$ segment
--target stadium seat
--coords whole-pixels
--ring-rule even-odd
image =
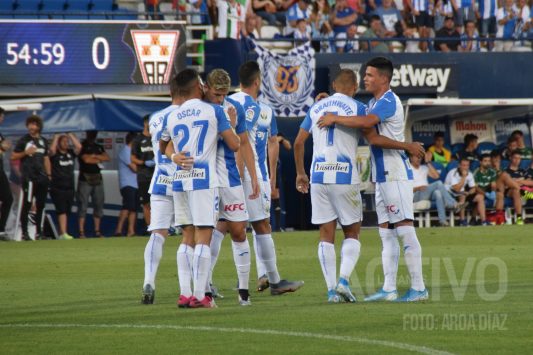
[[[40,11],[42,7],[42,0],[17,0],[15,7],[15,18],[34,19],[40,19]]]
[[[116,20],[137,20],[138,18],[137,12],[126,9],[121,8],[118,8],[114,9],[112,14],[112,18]]]
[[[89,6],[90,11],[89,16],[90,19],[111,19],[112,15],[111,13],[114,9],[114,0],[92,0]]]
[[[67,19],[88,19],[89,4],[89,0],[68,0],[67,5],[65,17]],[[86,13],[85,15],[82,13]]]
[[[14,2],[9,0],[4,0],[6,1],[0,1],[0,19],[13,19]]]
[[[458,166],[459,165],[459,161],[457,160],[453,160],[449,163],[448,164],[446,168],[446,173],[447,173]]]
[[[446,174],[446,169],[441,163],[437,162],[432,162],[431,164],[439,174],[439,179],[434,179],[428,176],[428,182],[431,183],[440,180],[444,182],[444,181]]]
[[[464,144],[462,143],[457,143],[452,145],[452,151],[451,149],[452,156],[454,156],[460,151],[464,148]]]
[[[520,164],[520,168],[524,170],[530,169],[529,168],[531,164],[531,160],[529,159],[522,159]]]
[[[494,143],[490,142],[480,142],[478,146],[477,151],[479,155],[485,154],[489,154],[494,150],[496,149],[496,145]]]
[[[478,167],[479,169],[480,164],[479,160],[473,160],[472,162],[471,160],[470,167],[470,171],[474,172]]]
[[[65,0],[43,0],[41,10],[43,13],[43,18],[56,19],[64,19],[64,12],[66,5]]]
[[[500,167],[501,169],[505,169],[509,166],[510,162],[509,160],[501,160],[501,164]]]

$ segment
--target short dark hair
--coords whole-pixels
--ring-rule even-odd
[[[169,85],[170,87],[170,92],[171,96],[173,99],[179,96],[178,94],[178,90],[177,73],[170,81]]]
[[[136,136],[137,134],[134,132],[128,132],[125,138],[126,144],[127,144],[131,143]]]
[[[193,69],[188,68],[181,71],[176,75],[175,80],[176,84],[177,96],[189,96],[192,92],[193,86],[199,79],[199,75],[197,71]]]
[[[435,132],[434,137],[434,139],[441,138],[443,138],[444,140],[445,136],[443,132]]]
[[[515,155],[519,155],[521,157],[522,155],[520,151],[519,150],[515,150],[511,153],[511,157]]]
[[[143,116],[143,121],[144,123],[149,122],[150,118],[150,114],[146,114],[148,115]]]
[[[481,155],[479,160],[481,161],[485,158],[490,158],[491,156],[491,154],[485,153]]]
[[[261,74],[260,68],[257,62],[253,61],[249,61],[242,64],[239,68],[238,72],[239,80],[240,84],[244,87],[250,87],[253,83]]]
[[[90,130],[86,131],[86,140],[90,142],[92,142],[96,141],[97,135],[98,135],[98,131],[96,130]]]
[[[366,63],[366,67],[373,67],[377,69],[381,74],[386,76],[390,82],[391,78],[392,80],[393,70],[394,70],[392,62],[388,59],[384,57],[375,57],[371,59]]]
[[[524,135],[522,131],[518,130],[514,130],[511,134],[510,138],[511,137],[514,137],[519,136],[523,137],[523,135]]]
[[[464,138],[464,143],[465,147],[469,145],[472,142],[478,139],[478,138],[479,137],[474,134],[468,133],[470,134],[466,134]]]
[[[460,164],[462,161],[467,161],[470,165],[470,159],[469,159],[466,157],[462,157],[459,161]]]
[[[381,17],[378,15],[374,15],[376,14],[372,15],[371,14],[369,23],[373,22],[374,21],[380,21],[381,23]]]
[[[41,117],[37,115],[32,115],[26,118],[26,127],[30,124],[35,124],[39,127],[39,131],[42,131],[43,125],[43,121]]]
[[[5,108],[4,110],[1,106],[0,109],[0,115],[6,114],[5,113]]]
[[[501,157],[501,154],[499,150],[495,149],[491,151],[490,156],[491,158],[500,157]]]
[[[341,69],[336,75],[334,81],[339,83],[346,84],[350,84],[357,85],[357,77],[354,71],[350,69],[344,68],[346,69]]]

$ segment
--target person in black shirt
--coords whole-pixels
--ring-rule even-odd
[[[150,132],[149,131],[149,120],[150,116],[146,115],[143,119],[144,131],[133,140],[131,150],[131,162],[137,166],[137,176],[138,192],[143,208],[143,212],[146,225],[149,226],[150,222],[150,195],[148,192],[151,181],[154,171],[155,164],[153,151]]]
[[[444,22],[444,26],[436,32],[435,37],[435,50],[445,52],[456,51],[461,50],[460,43],[460,35],[455,28],[453,17],[446,17]],[[440,38],[454,38],[452,39],[438,39]]]
[[[50,157],[52,173],[51,182],[50,195],[55,206],[59,223],[60,239],[74,239],[67,231],[67,218],[71,210],[74,200],[74,189],[75,191],[74,176],[75,160],[81,149],[81,145],[75,134],[70,133],[61,135],[55,134],[50,147]],[[75,149],[69,149],[69,139],[72,144]]]
[[[100,226],[101,218],[103,215],[104,197],[103,177],[102,179],[100,164],[110,160],[109,156],[101,145],[96,143],[97,131],[87,131],[86,138],[82,143],[79,159],[79,175],[77,197],[78,203],[79,225],[79,238],[85,238],[85,221],[89,198],[92,200],[94,225],[96,237],[103,237],[100,231]]]
[[[44,124],[40,116],[32,115],[26,119],[26,126],[29,133],[19,139],[11,156],[12,160],[21,159],[21,175],[23,194],[23,203],[21,211],[21,224],[23,240],[30,240],[28,233],[28,218],[33,198],[35,198],[36,212],[35,216],[36,224],[36,234],[35,239],[40,239],[42,236],[42,224],[41,224],[51,173],[51,167],[48,155],[48,141],[40,135]]]
[[[466,134],[464,138],[464,148],[456,154],[455,158],[460,161],[460,160],[465,159],[470,161],[471,164],[473,160],[478,160],[478,156],[476,152],[478,145],[478,137],[473,134]]]
[[[10,140],[5,139],[0,133],[0,205],[1,203],[0,212],[0,239],[4,239],[6,236],[5,229],[8,217],[13,203],[13,199],[8,178],[6,176],[3,164],[3,157],[4,153],[10,150],[11,146]],[[0,124],[3,122],[5,114],[5,110],[0,107]]]

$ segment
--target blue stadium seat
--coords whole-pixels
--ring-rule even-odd
[[[497,148],[495,144],[491,142],[480,142],[478,146],[477,151],[479,155],[485,154],[489,154],[494,150]]]
[[[0,19],[12,19],[13,17],[14,3],[14,1],[10,0],[6,0],[4,1],[0,1]]]
[[[40,12],[42,5],[42,0],[17,0],[15,8],[15,18],[34,19],[40,19]]]
[[[90,11],[89,16],[90,19],[111,19],[112,15],[111,14],[115,7],[114,0],[91,0],[89,7]]]
[[[479,160],[474,160],[470,162],[470,171],[474,172],[480,165],[480,164]]]
[[[446,173],[447,173],[458,166],[459,165],[459,161],[455,160],[453,160],[449,163],[448,164],[446,168]]]
[[[65,18],[68,19],[88,19],[89,4],[89,0],[67,0],[67,4]]]
[[[446,169],[441,163],[435,162],[431,162],[432,165],[439,174],[439,178],[438,179],[434,179],[430,177],[428,177],[428,182],[431,183],[439,180],[443,182],[446,176]]]
[[[41,11],[46,15],[42,15],[45,19],[47,15],[50,20],[51,19],[63,19],[64,17],[64,12],[66,5],[65,0],[43,0],[42,7]]]
[[[118,20],[137,20],[138,16],[136,12],[127,9],[117,8],[117,9],[113,11],[113,19]]]
[[[522,159],[520,164],[520,168],[525,170],[529,169],[529,168],[531,164],[531,160],[529,159]]]
[[[500,165],[501,169],[505,169],[509,166],[510,162],[509,160],[501,160],[501,164]]]
[[[457,143],[452,145],[452,149],[451,150],[452,156],[454,156],[460,151],[464,148],[464,144],[462,143]]]

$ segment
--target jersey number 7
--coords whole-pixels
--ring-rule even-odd
[[[209,121],[205,120],[200,120],[193,123],[192,127],[200,130],[199,137],[196,148],[195,156],[199,156],[203,154],[205,139],[208,131]],[[173,133],[175,137],[181,136],[177,144],[178,152],[181,152],[190,139],[190,135],[188,126],[183,124],[179,124],[174,127]]]

